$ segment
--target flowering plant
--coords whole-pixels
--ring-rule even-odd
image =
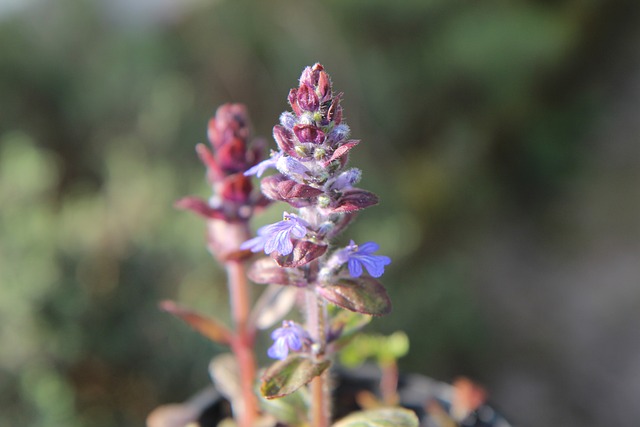
[[[177,202],[179,208],[192,210],[207,220],[207,241],[210,252],[227,270],[233,327],[226,326],[223,322],[168,302],[161,304],[164,309],[181,318],[210,339],[229,346],[234,356],[224,355],[213,360],[210,370],[216,387],[230,400],[235,421],[230,424],[245,427],[260,425],[281,425],[327,427],[333,422],[328,371],[338,353],[373,316],[385,315],[391,311],[391,302],[383,285],[378,281],[391,261],[389,257],[379,254],[379,245],[373,241],[336,246],[335,241],[360,211],[378,203],[377,195],[356,186],[362,175],[360,169],[348,167],[349,152],[360,142],[349,138],[350,130],[343,118],[340,93],[334,93],[329,76],[319,63],[304,69],[297,88],[291,89],[287,98],[293,111],[282,113],[272,132],[278,148],[265,157],[263,141],[249,143],[249,117],[243,105],[224,104],[209,123],[208,132],[211,149],[200,143],[196,150],[206,168],[213,195],[208,201],[189,196]],[[396,335],[385,341],[384,337],[375,338],[368,351],[388,368],[382,406],[347,417],[332,425],[338,427],[391,425],[396,426],[418,426],[418,419],[414,412],[397,406],[396,386],[397,374],[393,360],[406,351],[406,338]],[[252,238],[249,223],[253,216],[273,201],[285,202],[290,207],[279,222],[260,227]],[[258,375],[254,346],[257,331],[274,327],[278,325],[271,333],[272,343],[265,354],[276,361]],[[253,306],[247,278],[256,284],[267,285]],[[154,411],[148,420],[148,426],[165,425],[157,420],[167,420]],[[182,413],[180,420],[184,425],[194,417],[192,413]],[[260,177],[260,192],[252,183]],[[263,177],[272,168],[276,173]],[[256,259],[257,252],[266,255]],[[300,313],[291,313],[294,306]]]

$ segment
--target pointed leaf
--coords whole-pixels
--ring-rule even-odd
[[[370,206],[376,205],[379,201],[378,197],[374,194],[370,192],[356,188],[345,190],[341,197],[340,197],[330,206],[333,208],[333,212],[351,212],[363,209]]]
[[[419,427],[419,420],[415,413],[408,409],[395,407],[389,408],[381,408],[364,411],[356,412],[336,422],[332,427]]]
[[[281,125],[276,125],[273,129],[273,136],[281,150],[291,156],[295,157],[299,157],[295,150],[295,145],[294,136],[293,132]]]
[[[231,337],[231,333],[225,325],[216,319],[204,316],[188,309],[181,307],[172,301],[164,301],[160,303],[161,309],[168,312],[181,319],[201,334],[215,342],[222,344],[229,344]]]
[[[334,283],[326,284],[318,288],[319,294],[328,301],[341,307],[352,311],[370,315],[379,316],[390,313],[391,309],[391,302],[384,287],[376,280],[370,277],[361,277],[356,279],[348,278],[343,278]]]
[[[293,242],[293,250],[289,255],[285,256],[280,255],[276,252],[270,254],[271,256],[280,266],[289,268],[302,266],[316,259],[324,254],[327,249],[327,245],[319,245],[306,240],[298,240]]]
[[[333,161],[345,155],[354,147],[361,141],[357,140],[349,140],[338,147],[333,153],[330,158],[322,164],[326,167]]]
[[[219,209],[215,209],[210,206],[207,202],[197,197],[192,196],[188,196],[181,199],[175,202],[174,206],[179,209],[189,210],[205,218],[210,219],[212,218],[217,219],[226,219],[225,214]]]
[[[268,399],[276,398],[288,395],[292,393],[302,386],[308,383],[314,378],[322,374],[330,366],[330,361],[326,360],[320,363],[315,363],[311,360],[298,354],[294,354],[283,360],[277,362],[267,369],[262,378],[261,392],[264,397]]]

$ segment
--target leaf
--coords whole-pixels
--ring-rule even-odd
[[[179,209],[188,210],[192,211],[200,216],[208,219],[212,218],[219,219],[225,219],[226,217],[223,211],[219,209],[215,209],[209,206],[207,202],[197,197],[193,196],[189,196],[181,199],[175,202],[174,206]]]
[[[413,411],[403,408],[393,407],[391,408],[381,408],[356,412],[336,422],[332,427],[419,427],[419,419]]]
[[[391,312],[391,302],[384,287],[376,280],[370,277],[361,277],[359,278],[343,278],[334,283],[326,284],[322,286],[318,287],[319,294],[328,301],[343,308],[356,312],[377,316],[385,315]]]
[[[293,242],[293,250],[289,255],[283,256],[274,251],[271,256],[280,266],[289,268],[302,266],[316,259],[325,253],[327,249],[327,245],[319,245],[306,240],[298,240]]]
[[[201,334],[215,342],[222,344],[228,344],[231,340],[231,333],[225,325],[216,319],[204,316],[198,313],[182,307],[176,304],[175,302],[167,300],[160,303],[160,308],[165,311],[181,319]]]
[[[269,328],[284,317],[293,307],[295,304],[297,294],[297,290],[292,287],[284,287],[276,285],[271,285],[261,294],[253,309],[252,315],[255,319],[252,323],[259,329],[265,329]]]
[[[358,188],[353,188],[344,191],[343,195],[336,200],[331,206],[333,212],[351,212],[360,210],[378,204],[379,200],[375,194]]]
[[[356,312],[339,309],[334,306],[329,306],[335,308],[336,313],[331,316],[331,321],[329,337],[329,341],[338,340],[334,343],[340,346],[346,343],[354,334],[358,332],[371,321],[372,317],[368,315],[361,314]]]
[[[261,396],[259,402],[261,409],[275,418],[282,423],[289,426],[296,426],[307,425],[307,415],[309,407],[309,392],[304,388],[299,388],[295,392],[283,397],[276,399],[267,399]]]
[[[345,155],[354,147],[361,142],[358,140],[349,140],[344,143],[337,148],[333,153],[330,158],[322,164],[326,167],[333,161]]]
[[[262,378],[261,393],[266,399],[271,399],[289,395],[321,374],[330,366],[330,361],[326,360],[320,363],[315,363],[311,360],[298,354],[294,354],[281,361],[277,362],[267,369]]]

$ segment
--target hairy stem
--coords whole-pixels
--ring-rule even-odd
[[[240,261],[228,261],[226,265],[232,312],[235,328],[235,333],[231,344],[232,350],[238,362],[241,390],[243,403],[242,408],[234,408],[237,412],[240,427],[249,427],[253,425],[258,416],[258,402],[254,390],[254,386],[256,375],[256,363],[253,349],[254,343],[254,332],[250,330],[248,321],[250,310],[250,301],[249,288],[244,267]]]
[[[315,292],[309,291],[306,295],[307,321],[307,329],[317,346],[314,350],[315,362],[323,362],[326,358],[325,350],[326,348],[326,315],[323,304]],[[310,384],[311,398],[310,418],[312,427],[328,427],[330,422],[330,393],[327,381],[327,371],[323,374],[313,379]]]

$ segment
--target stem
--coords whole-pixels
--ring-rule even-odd
[[[254,333],[250,330],[248,321],[250,310],[250,303],[249,288],[243,264],[238,261],[228,261],[226,265],[232,312],[235,328],[235,333],[231,344],[231,348],[238,362],[242,400],[243,404],[241,408],[235,408],[240,427],[251,427],[254,423],[258,416],[258,402],[254,390],[254,386],[256,375],[256,362],[253,350],[254,340]]]
[[[383,402],[387,405],[394,405],[398,404],[399,399],[397,391],[398,381],[399,376],[397,362],[394,360],[383,363],[380,364],[381,370],[381,374],[380,389]]]
[[[307,328],[312,338],[317,346],[317,351],[314,350],[315,362],[323,362],[326,358],[325,352],[326,346],[326,316],[323,304],[314,291],[308,291],[306,295],[307,321]],[[327,378],[327,371],[319,376],[314,378],[310,384],[311,394],[311,401],[310,416],[312,427],[328,427],[330,420],[330,396]]]

